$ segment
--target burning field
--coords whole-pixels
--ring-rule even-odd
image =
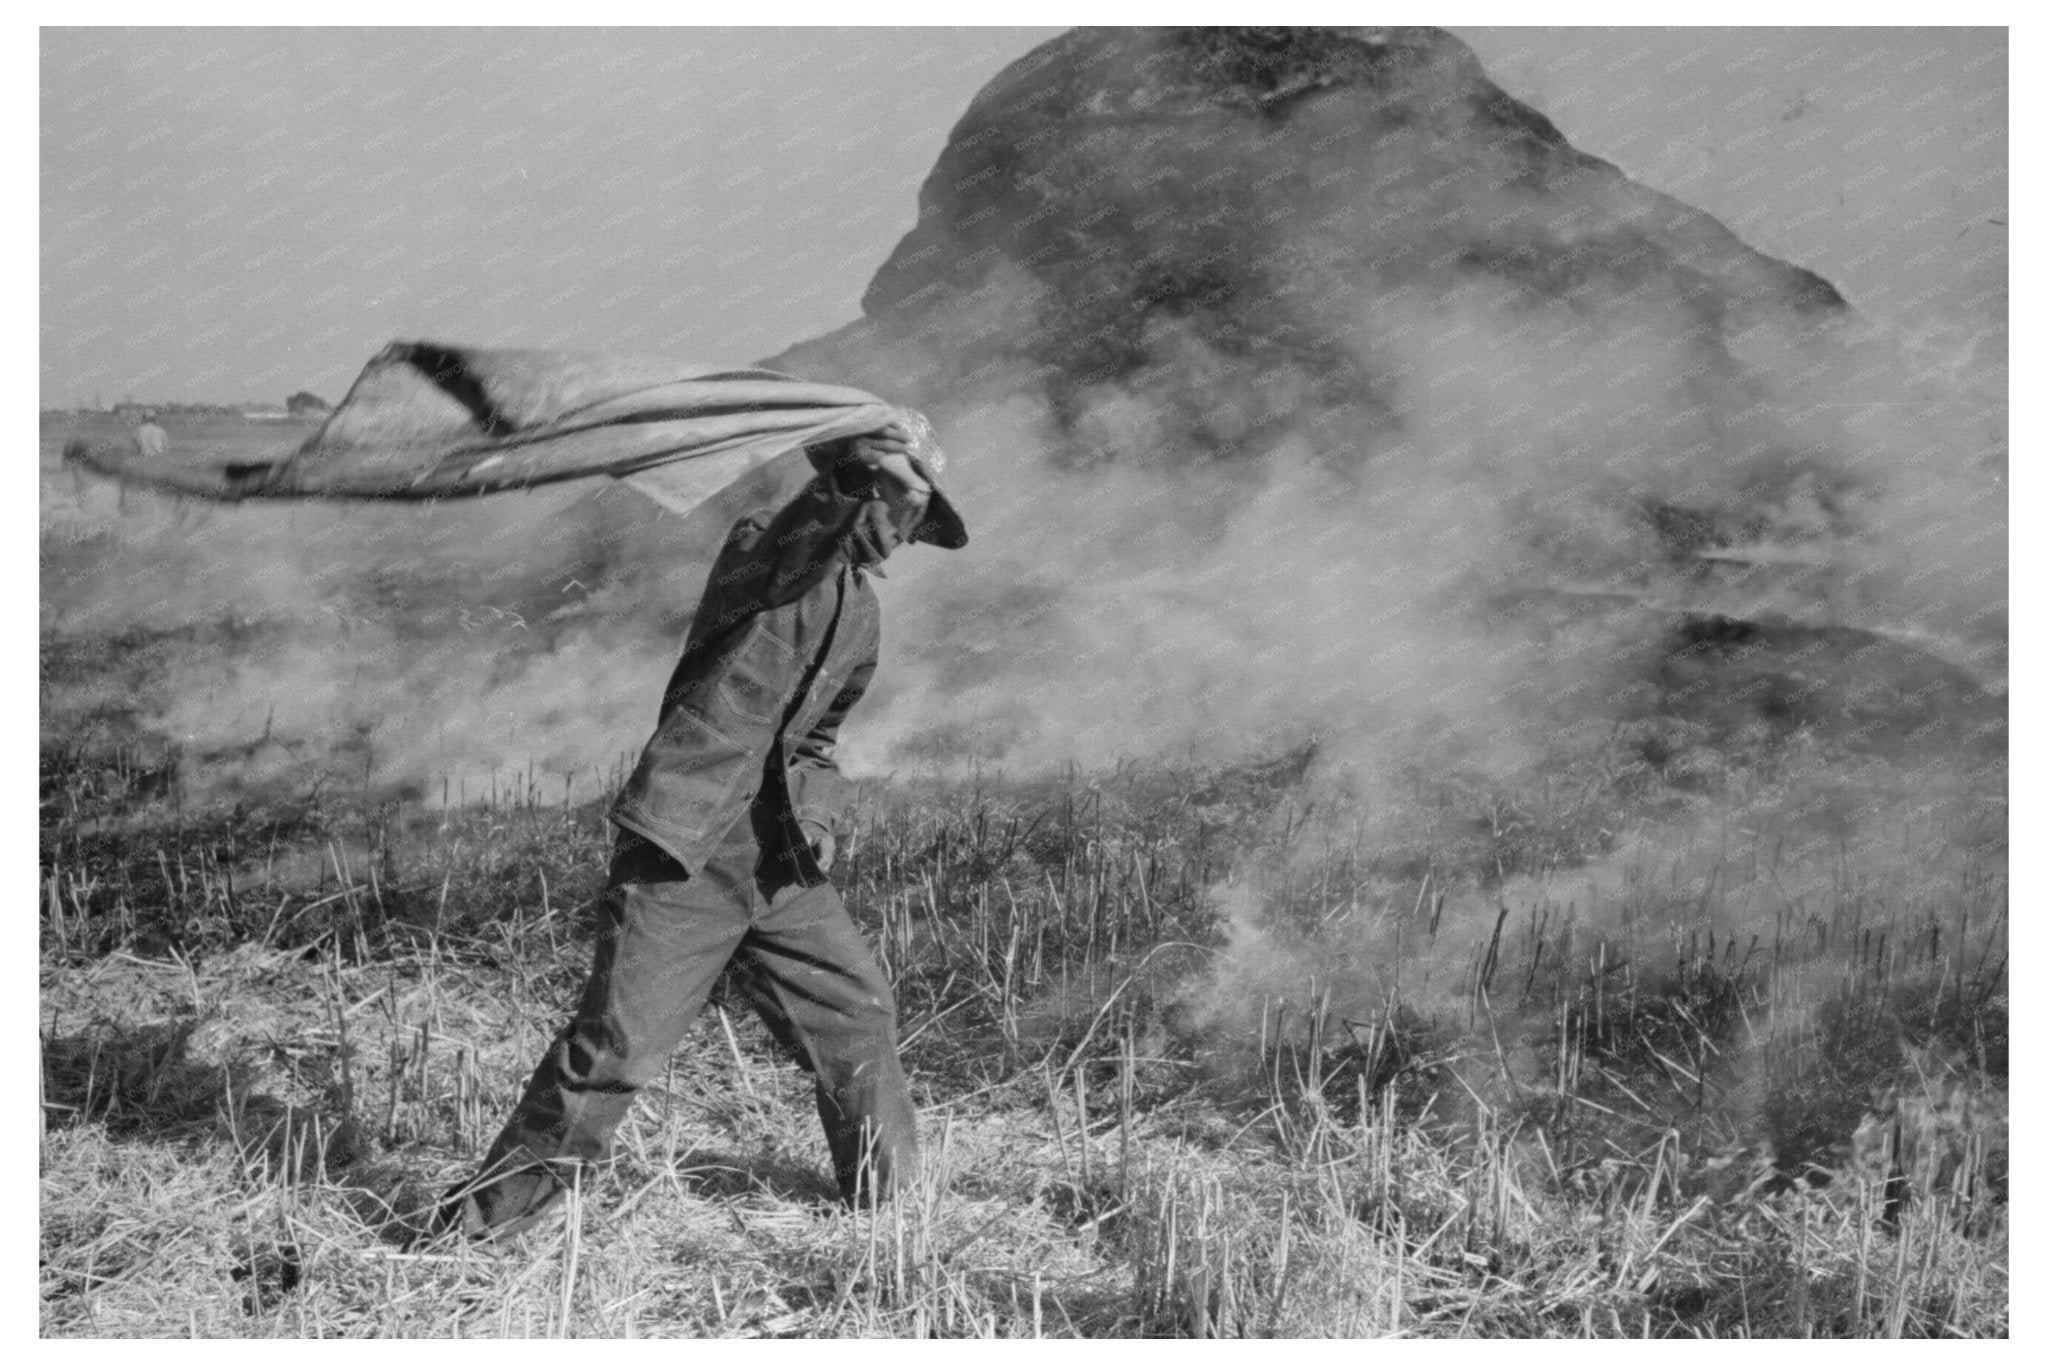
[[[1822,281],[1579,151],[1440,31],[1090,32],[1049,42],[992,82],[961,120],[859,322],[770,362],[927,408],[954,456],[946,482],[975,536],[957,556],[911,548],[888,565],[883,668],[840,750],[861,788],[837,879],[893,978],[931,1169],[898,1210],[848,1214],[832,1205],[805,1080],[742,1011],[710,1011],[623,1131],[616,1165],[518,1256],[406,1249],[417,1210],[487,1143],[579,982],[609,843],[603,801],[642,740],[725,523],[792,486],[788,459],[684,518],[611,484],[411,507],[203,506],[86,481],[58,458],[76,428],[45,430],[42,455],[42,1323],[45,1334],[1991,1336],[2008,1323],[2004,389],[1992,339],[1870,321]],[[221,459],[256,458],[305,434],[230,427],[173,434]]]

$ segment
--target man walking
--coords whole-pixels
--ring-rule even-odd
[[[817,474],[784,508],[740,519],[716,561],[650,741],[610,814],[619,831],[603,900],[593,966],[577,1010],[538,1065],[521,1101],[476,1174],[440,1206],[438,1227],[477,1238],[511,1235],[539,1218],[586,1163],[601,1160],[638,1091],[657,1077],[725,970],[781,1043],[815,1077],[817,1102],[842,1195],[850,1201],[891,1197],[916,1168],[915,1118],[897,1052],[893,996],[826,873],[834,856],[833,817],[844,783],[833,759],[838,729],[869,683],[878,657],[879,609],[868,573],[903,542],[964,546],[965,526],[933,480],[944,460],[921,414],[908,413],[878,431],[806,449]]]

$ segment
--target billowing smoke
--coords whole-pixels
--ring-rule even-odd
[[[789,358],[931,406],[956,457],[950,480],[976,541],[956,556],[917,551],[892,568],[884,676],[845,752],[863,771],[996,759],[1014,770],[1155,754],[1215,766],[1314,749],[1309,793],[1349,827],[1321,831],[1385,868],[1301,919],[1289,879],[1331,867],[1328,848],[1282,850],[1214,888],[1230,941],[1194,1001],[1218,1039],[1252,1040],[1277,999],[1363,1021],[1397,1006],[1485,1039],[1506,1087],[1536,1083],[1563,997],[1618,964],[1653,993],[1704,956],[1732,976],[1769,957],[1776,1012],[1713,1109],[1725,1117],[1785,1092],[1760,1059],[1814,1055],[1799,1037],[1885,951],[1884,981],[1932,999],[1996,957],[1981,937],[2001,896],[2006,541],[2003,408],[1995,330],[1943,318],[1889,325],[1850,312],[1823,280],[1750,251],[1711,219],[1626,181],[1482,81],[1461,49],[1383,60],[1299,53],[1266,62],[1267,87],[1215,90],[1215,65],[1148,37],[1086,39],[990,86],[926,187],[925,221],[869,291],[869,321]],[[1512,850],[1516,821],[1564,823],[1599,814],[1551,851]],[[1490,820],[1504,861],[1471,836]]]
[[[1577,152],[1540,116],[1493,87],[1463,44],[1437,31],[1205,31],[1072,33],[1000,75],[970,108],[924,189],[922,220],[868,290],[866,323],[792,351],[782,362],[930,405],[958,456],[953,476],[977,540],[959,556],[911,555],[896,573],[892,669],[850,752],[867,767],[969,754],[1027,766],[1113,752],[1207,754],[1318,742],[1330,758],[1384,771],[1414,761],[1511,768],[1549,751],[1556,736],[1766,682],[1751,706],[1786,728],[1909,730],[2003,676],[2003,433],[1995,364],[1931,323],[1908,338],[1852,314],[1823,279],[1750,250],[1714,221]],[[1751,623],[1767,637],[1734,682],[1671,656],[1712,622]]]
[[[1872,737],[1924,727],[1981,687],[1999,707],[2004,645],[2003,426],[1968,345],[1902,338],[1847,312],[1823,280],[1750,251],[1714,222],[1573,151],[1547,122],[1493,88],[1464,47],[1442,34],[1129,36],[1090,31],[1062,39],[994,81],[963,121],[925,192],[924,219],[870,289],[867,322],[780,362],[930,408],[955,459],[948,478],[974,535],[963,552],[911,549],[889,566],[881,684],[846,731],[843,758],[856,773],[979,760],[1021,770],[1136,753],[1214,761],[1317,745],[1318,769],[1369,787],[1415,767],[1487,777],[1522,773],[1632,720],[1673,710],[1736,728],[1746,721]],[[545,796],[570,774],[601,773],[642,741],[720,528],[765,482],[680,527],[619,489],[499,498],[420,511],[320,506],[102,518],[111,533],[76,546],[46,517],[45,628],[60,635],[182,631],[140,708],[187,752],[187,779],[281,780],[318,756],[331,775],[432,793],[534,765]],[[1763,624],[1768,648],[1731,674],[1687,658],[1686,630],[1721,621]]]
[[[1938,376],[1909,372],[1891,338],[1845,322],[1834,335],[1705,372],[1666,312],[1651,307],[1587,323],[1574,314],[1473,297],[1357,309],[1351,339],[1378,384],[1378,410],[1303,394],[1299,375],[1223,356],[1167,321],[1151,332],[1143,361],[1118,382],[1084,388],[1062,426],[1043,397],[1027,392],[941,413],[958,456],[951,480],[976,542],[955,556],[917,550],[892,569],[890,662],[873,713],[852,733],[849,755],[870,770],[917,757],[995,757],[1028,768],[1086,755],[1195,753],[1209,759],[1318,742],[1331,760],[1387,771],[1418,760],[1510,768],[1541,759],[1562,730],[1606,726],[1658,704],[1645,683],[1686,618],[1762,620],[1930,655],[1997,687],[2004,639],[2002,482],[1987,409]],[[1845,728],[1854,689],[1839,658],[1812,657],[1813,711]],[[1229,458],[1207,458],[1179,433],[1217,413],[1256,414]]]
[[[323,788],[476,800],[492,791],[551,800],[592,797],[642,742],[693,610],[711,541],[624,487],[547,491],[423,507],[334,504],[211,506],[77,482],[45,456],[43,632],[59,643],[65,685],[47,698],[101,747],[148,735],[173,747],[185,797],[199,802],[300,797]],[[187,436],[196,443],[250,441],[250,434],[229,428]]]

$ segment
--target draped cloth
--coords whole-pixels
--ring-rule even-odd
[[[768,370],[700,367],[665,360],[537,350],[490,350],[423,342],[393,342],[369,362],[342,402],[314,434],[271,459],[211,457],[191,449],[147,458],[134,437],[67,444],[66,460],[128,484],[212,499],[317,498],[424,500],[468,493],[491,493],[598,475],[618,477],[677,511],[687,511],[778,454],[812,443],[872,431],[900,415],[900,410],[863,390],[800,380]]]

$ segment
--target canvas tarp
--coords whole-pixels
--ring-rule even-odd
[[[175,434],[167,455],[145,458],[133,437],[69,444],[65,459],[123,482],[207,498],[357,498],[417,500],[511,490],[601,474],[623,478],[673,509],[687,511],[750,470],[797,446],[877,429],[899,410],[859,389],[807,382],[766,370],[696,367],[671,361],[552,351],[475,349],[427,342],[394,342],[372,359],[341,403],[314,434],[272,459],[210,458],[204,450],[180,450]]]

